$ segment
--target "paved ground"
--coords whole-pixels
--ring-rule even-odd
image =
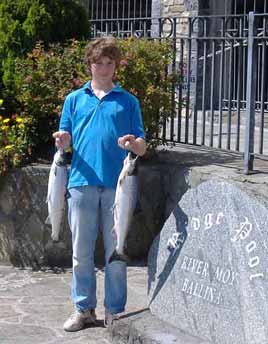
[[[89,327],[82,331],[74,333],[67,333],[62,329],[62,325],[66,318],[72,311],[72,304],[69,297],[71,278],[71,270],[51,270],[34,272],[30,269],[23,270],[9,266],[0,266],[0,344],[54,344],[59,343],[86,344],[108,344],[112,342],[111,337],[106,328],[103,327],[103,279],[104,273],[101,269],[97,271],[98,294],[98,299],[97,316],[99,320],[97,327]],[[125,318],[133,314],[137,314],[146,307],[147,279],[147,267],[128,267],[128,300]]]
[[[232,113],[231,119],[230,136],[230,150],[236,150],[236,141],[238,129],[237,126],[237,114]],[[244,112],[241,112],[239,132],[239,150],[243,152],[245,143],[246,129],[246,116]],[[254,134],[254,152],[258,153],[260,141],[260,129],[259,125],[260,119],[260,114],[256,112],[255,125],[256,123]],[[223,118],[221,140],[221,147],[226,150],[227,147],[227,126],[228,116],[226,111],[224,111]],[[214,121],[212,138],[213,142],[212,146],[216,148],[218,145],[219,135],[218,133],[219,129],[218,114],[217,110],[214,114]],[[202,131],[203,129],[202,111],[198,111],[197,120],[196,144],[201,144],[203,135]],[[204,124],[205,133],[204,134],[204,143],[208,146],[210,145],[211,133],[211,125],[209,111],[206,115],[206,120]],[[268,155],[268,122],[266,116],[265,119],[263,134],[263,154]],[[188,128],[188,138],[187,142],[193,143],[193,133],[194,117],[192,113],[189,119]],[[185,141],[185,131],[186,121],[185,117],[182,117],[181,124],[181,141]],[[176,131],[178,124],[178,119],[174,117],[174,127],[175,129],[173,139],[177,141],[178,137]],[[166,137],[170,138],[170,120],[166,126]]]

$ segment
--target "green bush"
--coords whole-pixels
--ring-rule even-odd
[[[45,50],[43,45],[38,43],[31,53],[27,54],[27,58],[18,58],[15,60],[11,85],[6,82],[6,86],[12,89],[13,94],[20,111],[20,115],[24,118],[30,118],[31,130],[29,131],[31,146],[31,151],[32,159],[43,158],[48,158],[54,145],[54,141],[51,134],[57,129],[62,105],[66,94],[72,90],[82,85],[83,82],[78,80],[85,80],[85,69],[83,64],[84,44],[77,41],[73,41],[64,47],[58,44],[51,46],[49,50]]]
[[[15,149],[16,145],[23,146],[18,154],[23,150],[24,157],[33,161],[39,158],[51,158],[54,144],[51,133],[58,129],[59,118],[65,96],[72,90],[79,87],[89,79],[83,61],[85,42],[80,42],[73,40],[69,45],[51,45],[48,51],[40,42],[26,58],[18,58],[9,65],[10,77],[5,80],[6,88],[12,89],[14,101],[17,105],[17,116],[24,120],[23,133],[17,132],[17,136],[28,137],[21,143],[15,142],[15,138],[6,139],[5,146],[11,146]],[[172,115],[171,100],[172,83],[179,81],[178,75],[167,75],[166,66],[172,62],[172,49],[169,43],[137,39],[119,40],[124,57],[118,70],[116,77],[119,84],[137,96],[141,103],[146,134],[149,144],[154,145],[158,143],[159,123]],[[24,146],[27,141],[27,148]]]
[[[146,131],[146,137],[150,145],[154,146],[159,142],[158,135],[161,124],[167,119],[173,115],[173,111],[171,99],[172,90],[172,86],[179,83],[180,79],[178,74],[167,73],[167,67],[171,64],[173,56],[173,50],[169,42],[163,42],[141,39],[129,39],[120,41],[121,49],[125,58],[121,62],[121,67],[117,73],[118,79],[121,85],[132,93],[137,96],[140,101],[142,109],[144,123]]]
[[[45,44],[53,42],[63,42],[67,39],[85,39],[89,38],[90,29],[87,15],[85,9],[74,1],[70,0],[1,0],[0,5],[0,60],[5,62],[8,57],[20,56],[33,49],[37,41],[43,41]],[[0,79],[2,76],[2,66],[0,66]]]
[[[9,51],[12,51],[15,55],[19,55],[33,48],[37,41],[42,41],[47,43],[52,42],[63,42],[67,39],[73,38],[78,39],[84,39],[89,37],[89,25],[87,15],[85,9],[74,1],[70,0],[2,0],[0,4],[0,52],[1,56],[7,56]]]
[[[19,166],[25,163],[30,161],[29,158],[31,155],[31,142],[30,144],[31,137],[30,133],[31,123],[30,124],[31,119],[28,117],[24,118],[20,117],[15,113],[11,118],[4,118],[0,114],[0,175],[1,175],[9,171],[10,168]]]

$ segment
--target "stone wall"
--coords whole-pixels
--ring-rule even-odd
[[[260,173],[263,169],[256,160],[254,164],[259,173],[246,176],[239,172],[243,169],[243,161],[240,156],[230,152],[213,150],[184,145],[179,145],[172,150],[163,151],[153,158],[142,162],[139,167],[139,206],[133,219],[127,241],[127,253],[132,260],[139,260],[146,259],[152,242],[161,230],[166,220],[178,202],[188,189],[195,188],[204,181],[209,180],[215,176],[235,183],[245,190],[268,209],[268,180],[267,173]],[[15,171],[1,181],[0,188],[0,263],[11,263],[16,266],[31,266],[37,269],[43,266],[71,266],[71,239],[66,217],[64,221],[63,228],[59,242],[54,244],[50,238],[51,230],[45,223],[47,215],[46,195],[49,170],[49,165],[33,165]],[[103,264],[103,247],[100,235],[96,248],[96,263]]]
[[[162,1],[162,11],[161,15],[164,16],[175,16],[180,15],[185,11],[185,7],[184,0],[166,0]]]
[[[170,16],[191,15],[197,15],[198,13],[199,5],[199,1],[197,0],[161,0],[163,1],[156,0],[152,0],[152,17]]]
[[[65,217],[59,243],[53,243],[50,237],[51,229],[45,222],[47,215],[47,205],[46,200],[49,166],[45,165],[33,165],[15,171],[3,180],[0,195],[0,262],[10,262],[16,266],[31,266],[37,269],[43,266],[71,266],[71,238],[66,215]],[[145,259],[153,239],[158,233],[175,204],[188,187],[184,178],[177,178],[184,170],[172,164],[168,165],[163,162],[145,162],[139,168],[139,206],[133,220],[127,242],[127,253],[131,259],[136,260]],[[96,247],[95,257],[98,264],[103,264],[103,248],[101,235],[99,236]]]

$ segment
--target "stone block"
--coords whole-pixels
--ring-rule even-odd
[[[170,6],[169,9],[171,15],[179,15],[177,16],[181,15],[184,10],[184,5],[179,4],[179,5]]]
[[[0,261],[8,261],[17,266],[31,266],[37,269],[43,266],[71,266],[72,251],[71,236],[67,219],[67,206],[58,243],[53,243],[50,237],[52,228],[45,223],[48,213],[46,200],[49,171],[50,165],[33,165],[18,170],[12,173],[4,180],[0,195]],[[151,245],[155,237],[159,232],[174,206],[178,200],[187,188],[186,182],[182,171],[182,178],[176,178],[179,172],[177,166],[168,166],[164,162],[157,165],[149,161],[141,164],[139,168],[139,197],[138,205],[131,224],[126,244],[126,253],[131,260],[146,259]],[[95,263],[102,265],[104,261],[104,252],[101,232],[97,240],[95,252]]]
[[[189,334],[215,344],[259,344],[268,343],[268,268],[268,212],[267,208],[251,195],[243,191],[233,183],[213,178],[186,192],[169,217],[159,235],[154,241],[149,254],[149,303],[152,314]]]

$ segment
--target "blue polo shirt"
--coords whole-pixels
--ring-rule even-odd
[[[73,151],[68,188],[87,185],[108,187],[109,188],[116,188],[117,181],[126,155],[126,151],[119,147],[117,142],[119,137],[130,133],[136,137],[144,138],[144,132],[140,106],[137,98],[117,85],[107,94],[102,99],[96,98],[89,81],[83,87],[67,95],[63,106],[59,129],[70,132],[72,139]]]

